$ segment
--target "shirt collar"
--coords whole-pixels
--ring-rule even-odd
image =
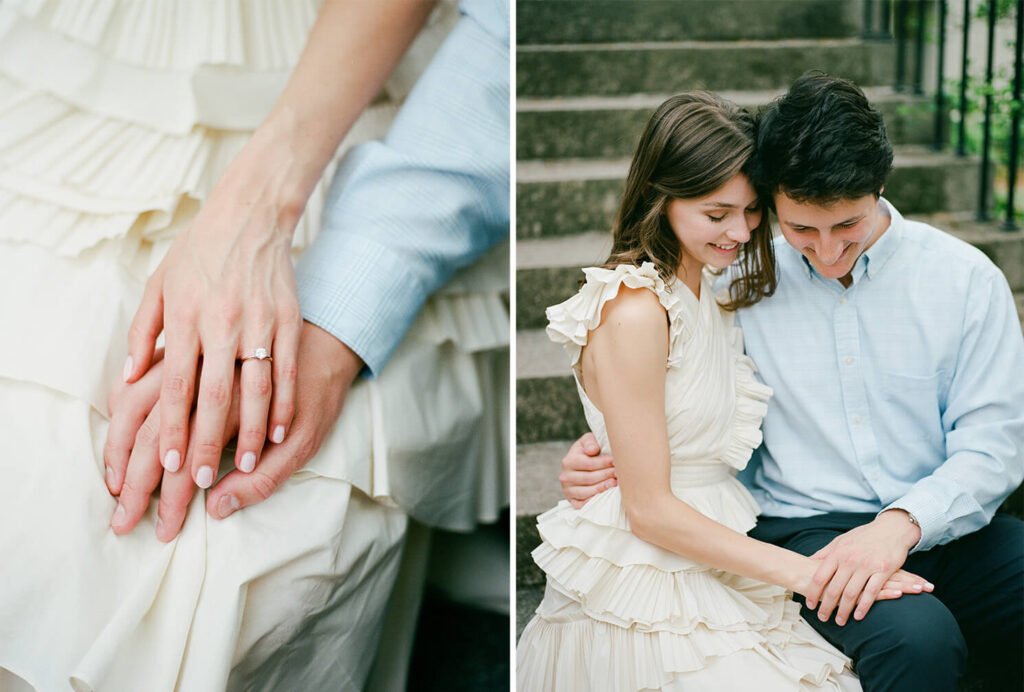
[[[902,235],[903,217],[884,197],[879,197],[879,210],[881,214],[890,218],[890,223],[888,229],[875,242],[872,246],[859,257],[852,270],[854,285],[865,275],[869,278],[875,277],[895,251],[898,245],[898,238]],[[804,272],[808,279],[812,279],[817,273],[807,258],[800,254],[804,268]]]

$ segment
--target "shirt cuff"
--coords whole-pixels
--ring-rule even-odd
[[[320,235],[314,245],[305,252],[296,269],[297,292],[303,318],[330,333],[347,345],[363,360],[372,376],[377,376],[416,318],[430,291],[428,279],[416,275],[412,261],[368,236],[338,233]]]
[[[917,521],[921,532],[921,536],[917,544],[910,549],[910,553],[930,549],[939,543],[944,535],[947,522],[947,518],[941,508],[941,504],[921,490],[913,487],[906,495],[887,506],[882,511],[893,509],[901,509],[912,514]]]

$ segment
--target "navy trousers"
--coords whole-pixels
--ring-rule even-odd
[[[843,628],[834,623],[834,612],[828,624],[819,621],[816,612],[803,607],[803,618],[838,648],[851,657],[866,692],[901,691],[954,692],[966,668],[967,650],[979,662],[994,690],[1024,691],[1024,521],[999,513],[987,527],[952,542],[909,555],[904,568],[929,580],[935,587],[933,594],[908,594],[896,600],[876,602],[862,622],[850,619]],[[797,519],[762,517],[750,536],[809,556],[840,534],[874,519],[875,514],[837,513]]]

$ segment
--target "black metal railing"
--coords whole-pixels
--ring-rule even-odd
[[[895,4],[878,0],[864,0],[864,38],[894,38],[896,43],[895,90],[923,94],[924,86],[927,14],[931,10],[935,19],[936,63],[935,112],[933,148],[940,151],[946,149],[950,109],[947,104],[945,64],[949,0],[896,0]],[[991,221],[993,152],[996,100],[994,65],[998,0],[981,0],[985,8],[986,35],[984,80],[977,92],[984,98],[981,110],[980,177],[976,213],[976,219]],[[1006,152],[999,152],[1000,163],[1006,163],[1008,188],[1005,215],[1001,229],[1018,230],[1015,218],[1015,195],[1021,161],[1020,145],[1022,68],[1022,49],[1024,45],[1024,0],[1016,0],[1014,9],[1016,22],[1013,71]],[[976,20],[972,13],[982,5],[963,0],[958,95],[956,106],[957,128],[954,152],[960,157],[968,154],[967,123],[970,107],[969,41],[972,22]],[[909,52],[913,48],[912,74]],[[889,21],[895,29],[893,33],[888,32]]]

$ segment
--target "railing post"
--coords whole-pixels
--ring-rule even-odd
[[[983,128],[982,156],[979,197],[977,219],[981,221],[989,220],[988,208],[989,204],[989,171],[991,140],[991,114],[993,102],[992,88],[994,73],[994,52],[996,15],[997,9],[995,0],[988,0],[988,36],[985,85],[986,89]]]
[[[906,87],[906,35],[907,31],[906,23],[909,0],[897,0],[896,11],[896,27],[897,53],[896,80],[895,90],[900,92],[904,91]]]
[[[880,0],[881,8],[881,24],[879,38],[885,39],[889,39],[893,38],[891,15],[892,13],[892,0]]]
[[[944,56],[946,36],[946,17],[947,11],[946,0],[938,0],[938,24],[937,71],[936,110],[934,122],[934,132],[933,149],[940,151],[944,148],[946,116],[944,86]]]
[[[961,157],[966,156],[966,132],[965,128],[967,112],[966,93],[968,77],[968,51],[970,16],[970,0],[964,0],[963,7],[962,46],[960,93],[959,105],[960,115],[958,126],[958,140],[956,154]]]
[[[1011,119],[1011,123],[1009,151],[1008,190],[1006,218],[1002,226],[1003,230],[1016,230],[1018,227],[1015,220],[1015,189],[1017,181],[1021,112],[1022,63],[1022,49],[1024,49],[1024,0],[1017,0],[1016,13],[1016,34],[1013,91],[1014,109]]]
[[[925,20],[926,0],[916,0],[917,4],[915,46],[915,66],[913,92],[918,95],[923,94],[923,80],[924,58],[925,36]]]

